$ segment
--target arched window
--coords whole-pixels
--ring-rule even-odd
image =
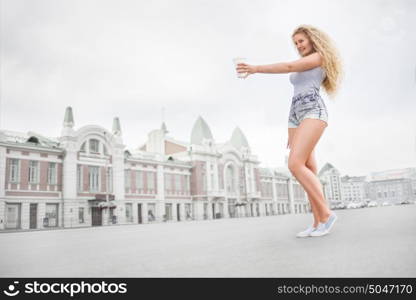
[[[99,153],[99,141],[96,139],[90,139],[89,142],[89,152],[92,153]]]
[[[86,150],[85,151],[86,143],[87,142],[84,142],[81,147],[80,150],[81,152],[85,152]]]
[[[228,165],[226,171],[226,180],[227,192],[235,192],[235,180],[234,169],[232,165]]]
[[[29,142],[39,144],[39,141],[37,137],[33,136],[32,136],[26,141]]]

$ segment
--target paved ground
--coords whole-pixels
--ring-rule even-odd
[[[144,225],[132,225],[63,230],[9,233],[0,234],[0,277],[416,277],[416,204],[375,208],[337,210],[339,218],[330,234],[323,237],[296,238],[295,234],[312,221],[312,214],[274,216],[270,217],[216,220]]]

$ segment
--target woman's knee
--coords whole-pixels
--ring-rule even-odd
[[[300,160],[295,158],[291,158],[289,157],[288,163],[288,167],[289,169],[292,173],[297,171],[298,170],[303,166],[305,166],[305,163]]]
[[[305,164],[307,168],[311,170],[316,176],[317,174],[317,169],[316,164],[312,163],[305,162],[307,163]]]

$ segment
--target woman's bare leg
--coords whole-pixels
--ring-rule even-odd
[[[309,201],[311,204],[311,208],[314,215],[314,222],[313,226],[315,227],[318,226],[319,220],[323,219],[319,216],[319,212],[313,198],[308,194],[307,193]],[[316,160],[314,156],[314,150],[313,150],[310,155],[307,161],[306,162],[306,167],[309,168],[317,177],[317,164]]]
[[[324,223],[326,222],[331,213],[324,198],[324,195],[322,190],[322,186],[317,176],[306,165],[306,163],[327,125],[325,121],[314,119],[305,118],[296,129],[296,133],[293,137],[291,143],[291,150],[289,156],[288,166],[290,170],[303,187],[314,204],[318,212],[319,222]]]
[[[309,202],[311,206],[311,210],[313,215],[314,221],[313,226],[317,228],[319,221],[320,223],[321,217],[319,216],[319,212],[313,198],[307,193],[307,195]],[[317,165],[316,160],[314,156],[314,149],[309,156],[309,157],[306,163],[306,167],[308,167],[316,176],[317,174]],[[296,133],[297,128],[288,128],[288,144],[290,149],[291,147],[291,142],[293,138],[293,137]]]

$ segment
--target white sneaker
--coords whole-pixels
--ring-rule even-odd
[[[306,237],[310,236],[310,233],[314,231],[316,228],[311,225],[305,230],[300,232],[295,236],[298,237]]]
[[[328,219],[326,223],[324,223],[326,228],[328,231],[329,232],[332,227],[337,219],[337,215],[333,212],[332,213]]]
[[[310,236],[314,237],[321,236],[328,234],[328,231],[325,225],[326,224],[320,223],[319,223],[316,229],[310,233]]]

